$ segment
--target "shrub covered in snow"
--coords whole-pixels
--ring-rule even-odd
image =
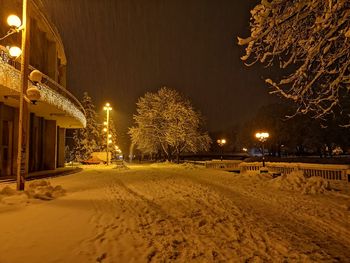
[[[273,186],[282,190],[287,190],[300,192],[304,194],[311,194],[324,193],[325,191],[330,189],[329,182],[320,177],[316,177],[306,178],[303,176],[302,172],[292,172],[292,173],[275,178],[271,182]]]
[[[50,182],[44,180],[34,181],[29,184],[24,192],[17,191],[9,186],[4,187],[0,192],[0,203],[4,204],[11,205],[19,204],[28,202],[29,197],[30,198],[44,200],[51,200],[61,196],[65,194],[65,190],[59,185],[55,187],[51,186]]]
[[[50,182],[43,180],[39,180],[41,181],[34,181],[30,183],[26,191],[27,194],[29,198],[32,198],[44,200],[51,200],[61,196],[65,194],[65,190],[60,185],[56,186],[55,187],[51,186]]]

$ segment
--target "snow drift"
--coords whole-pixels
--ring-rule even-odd
[[[35,181],[29,184],[28,188],[27,188],[26,192],[29,198],[32,198],[44,200],[51,200],[59,197],[64,195],[65,194],[65,190],[59,185],[55,186],[55,187],[51,186],[50,182],[49,182],[45,180],[38,180],[40,181]]]
[[[13,205],[27,203],[29,198],[30,199],[51,200],[59,197],[65,194],[65,190],[59,185],[53,187],[48,181],[44,180],[40,180],[38,181],[34,181],[28,184],[24,192],[17,191],[9,186],[5,186],[0,192],[0,203],[7,205]]]
[[[272,180],[271,183],[274,187],[282,190],[286,190],[300,192],[303,194],[318,194],[323,193],[328,190],[330,190],[329,182],[320,177],[305,178],[302,172],[293,172],[289,174],[278,177]]]

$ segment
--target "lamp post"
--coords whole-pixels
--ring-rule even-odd
[[[110,134],[109,133],[109,113],[112,109],[112,108],[109,103],[106,103],[104,107],[104,109],[106,112],[106,122],[104,122],[105,127],[106,126],[104,129],[106,132],[106,158],[107,156],[106,160],[107,160],[106,164],[109,165],[109,144],[112,142],[110,138],[113,136]]]
[[[17,190],[24,190],[25,184],[25,178],[27,170],[27,155],[28,149],[27,150],[28,127],[27,128],[28,117],[24,113],[28,114],[28,105],[24,99],[24,94],[27,90],[28,84],[28,73],[29,55],[28,48],[29,28],[29,24],[27,21],[27,0],[23,0],[22,14],[23,26],[22,32],[21,43],[22,54],[21,55],[21,78],[20,101],[19,114],[18,137],[18,143],[17,166]]]
[[[115,146],[115,150],[117,159],[119,160],[120,158],[120,156],[122,153],[121,149],[116,145]]]
[[[7,20],[7,22],[11,28],[8,32],[4,37],[0,38],[2,40],[11,35],[17,33],[21,32],[21,49],[17,47],[10,47],[9,52],[10,56],[15,57],[21,56],[20,84],[19,103],[19,114],[18,129],[17,164],[16,176],[17,180],[17,190],[24,190],[25,184],[25,179],[27,171],[27,166],[28,150],[27,146],[28,132],[28,121],[29,119],[27,115],[28,111],[28,105],[25,99],[24,100],[24,95],[27,90],[28,84],[28,77],[29,51],[28,47],[29,37],[29,24],[27,20],[27,0],[22,0],[22,21],[18,16],[14,15],[10,15]]]
[[[265,132],[259,132],[255,134],[255,136],[262,144],[262,157],[263,167],[265,167],[265,159],[264,148],[264,144],[269,136],[269,133]]]
[[[218,139],[217,142],[218,144],[221,148],[221,158],[220,158],[222,162],[223,158],[223,147],[226,143],[226,139]]]

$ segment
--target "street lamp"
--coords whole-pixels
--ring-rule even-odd
[[[109,165],[109,144],[112,143],[111,139],[112,135],[110,134],[109,133],[109,113],[112,109],[112,108],[109,103],[106,103],[103,109],[106,111],[106,122],[105,120],[104,124],[106,127],[105,126],[104,130],[106,133],[106,149],[107,161],[107,165]]]
[[[9,49],[10,56],[17,57],[21,55],[21,59],[20,82],[21,83],[19,99],[19,104],[18,140],[17,163],[17,190],[24,190],[25,182],[25,176],[27,172],[27,156],[28,151],[27,144],[28,129],[27,125],[23,126],[23,122],[27,123],[27,116],[24,116],[24,112],[28,113],[28,106],[24,98],[24,94],[27,90],[28,84],[28,64],[29,56],[28,47],[27,43],[29,38],[29,30],[27,18],[27,0],[23,0],[22,5],[22,16],[23,24],[19,17],[15,15],[10,15],[7,19],[7,24],[11,27],[7,34],[3,37],[0,40],[2,40],[13,34],[21,32],[21,49],[17,47],[13,47]]]
[[[8,37],[13,34],[17,33],[24,30],[24,26],[22,26],[22,24],[21,20],[18,16],[14,15],[9,15],[7,19],[7,22],[10,27],[10,29],[5,36],[1,37],[0,40],[2,40]],[[23,8],[25,4],[26,5],[23,0]]]
[[[265,167],[265,159],[264,148],[264,144],[269,136],[269,133],[265,132],[259,132],[255,134],[255,136],[262,144],[262,155],[263,167]]]
[[[19,57],[22,53],[22,51],[19,47],[15,46],[11,46],[13,47],[10,47],[8,51],[10,56],[15,58]]]
[[[9,15],[7,19],[7,21],[8,25],[14,29],[15,30],[20,28],[22,24],[21,20],[18,16],[14,15]],[[11,31],[10,29],[10,31],[9,34]]]
[[[218,139],[217,142],[218,144],[221,148],[221,162],[223,159],[223,147],[226,143],[226,139]]]

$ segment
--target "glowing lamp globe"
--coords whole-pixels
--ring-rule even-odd
[[[20,27],[22,23],[20,18],[18,16],[14,15],[10,15],[9,17],[8,15],[7,22],[9,26],[18,28]]]
[[[255,134],[255,137],[262,142],[265,142],[269,136],[269,133],[267,132],[259,132]]]
[[[106,103],[103,109],[107,111],[111,111],[112,110],[112,106],[111,108],[110,103]]]
[[[226,144],[226,139],[218,139],[217,142],[219,145],[220,146],[224,146],[222,145]]]
[[[30,73],[29,78],[32,82],[36,84],[37,83],[41,83],[42,79],[42,77],[43,77],[41,72],[38,70],[34,70]]]
[[[12,57],[19,57],[21,55],[22,51],[19,47],[13,46],[14,47],[10,47],[9,51],[9,55]]]
[[[40,100],[41,96],[40,90],[35,86],[31,86],[31,87],[27,89],[26,94],[27,92],[27,96],[30,101],[36,101]]]

